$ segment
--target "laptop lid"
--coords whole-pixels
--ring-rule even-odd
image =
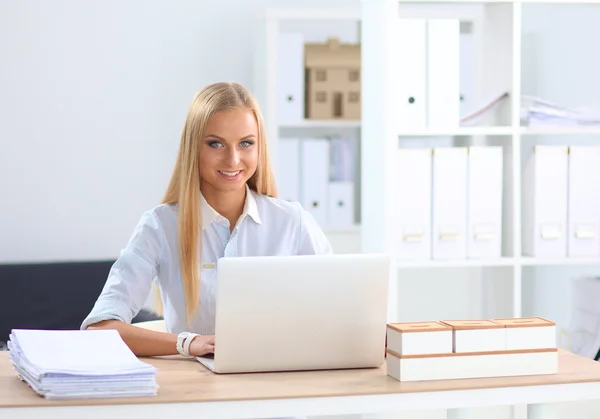
[[[216,310],[214,371],[223,373],[379,367],[384,361],[388,289],[390,274],[389,256],[384,255],[312,255],[308,256],[285,256],[222,258],[218,262],[218,281]]]

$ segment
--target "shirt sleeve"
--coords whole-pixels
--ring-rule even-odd
[[[329,242],[321,228],[312,215],[302,207],[300,207],[300,231],[297,255],[322,255],[333,254],[332,248]]]
[[[105,285],[91,312],[83,322],[80,329],[84,330],[90,325],[101,321],[113,319],[128,323],[139,313],[149,294],[152,282],[157,275],[162,251],[162,238],[164,234],[161,224],[156,214],[151,210],[143,214],[125,248],[111,268]]]

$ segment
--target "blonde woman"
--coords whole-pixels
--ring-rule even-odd
[[[223,257],[318,254],[332,253],[330,245],[312,216],[298,204],[277,199],[273,177],[270,167],[263,118],[255,100],[245,88],[235,83],[217,83],[206,87],[197,94],[190,107],[181,137],[180,147],[173,173],[162,204],[144,213],[125,248],[112,267],[103,290],[91,312],[81,325],[82,329],[116,329],[129,347],[137,356],[160,356],[180,353],[185,356],[199,356],[214,352],[216,261]],[[160,292],[167,333],[143,329],[130,324],[148,297],[153,281]]]

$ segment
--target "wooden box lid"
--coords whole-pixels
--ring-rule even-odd
[[[449,331],[453,330],[452,328],[439,322],[432,321],[430,322],[420,322],[398,323],[391,323],[387,325],[389,329],[390,328],[402,333],[419,332]]]
[[[468,330],[491,329],[495,329],[504,328],[504,325],[490,320],[447,320],[440,322],[450,326],[455,330]]]
[[[528,327],[536,327],[551,326],[555,326],[555,322],[545,319],[541,317],[529,317],[525,318],[519,318],[497,319],[493,319],[494,322],[502,325],[507,328]]]

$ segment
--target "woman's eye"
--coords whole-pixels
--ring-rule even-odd
[[[209,146],[213,148],[217,148],[223,145],[220,142],[216,141],[212,141],[208,143]]]
[[[242,141],[240,144],[241,147],[245,148],[249,147],[254,144],[253,141]]]

